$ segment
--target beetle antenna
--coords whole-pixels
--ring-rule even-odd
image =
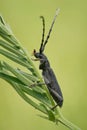
[[[56,11],[56,13],[53,20],[50,28],[47,36],[46,39],[42,48],[42,53],[44,50],[45,46],[47,43],[49,38],[52,31],[53,26],[55,22],[56,18],[59,13],[60,10],[59,7]]]
[[[40,16],[41,20],[42,18],[43,27],[43,31],[42,36],[41,45],[39,51],[41,54],[43,50],[44,37],[45,35],[45,20],[43,16]]]

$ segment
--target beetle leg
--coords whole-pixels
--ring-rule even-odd
[[[50,109],[53,110],[59,105],[57,104]]]
[[[40,61],[40,59],[38,58],[31,58],[31,60],[36,61]]]
[[[41,85],[45,85],[45,83],[43,82],[41,83],[35,83],[29,86],[30,88],[35,87]]]

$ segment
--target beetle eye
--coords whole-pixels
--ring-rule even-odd
[[[34,56],[36,52],[36,51],[34,48],[33,53]]]

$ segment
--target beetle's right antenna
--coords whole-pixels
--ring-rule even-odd
[[[56,13],[53,20],[50,28],[48,34],[44,43],[41,49],[41,52],[43,52],[46,44],[47,44],[49,38],[52,31],[53,26],[55,22],[56,18],[59,13],[60,9],[58,8],[56,11]]]
[[[43,26],[43,31],[42,36],[41,45],[39,51],[41,54],[42,52],[43,45],[44,41],[45,31],[45,20],[43,16],[40,16],[41,20],[42,18]]]

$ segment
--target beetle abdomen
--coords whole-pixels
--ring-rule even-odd
[[[55,101],[58,105],[59,106],[61,107],[63,104],[63,97],[62,92],[59,85],[55,75],[53,71],[49,66],[48,68],[47,68],[44,70],[42,72],[43,77],[46,84],[48,88],[50,93]]]

